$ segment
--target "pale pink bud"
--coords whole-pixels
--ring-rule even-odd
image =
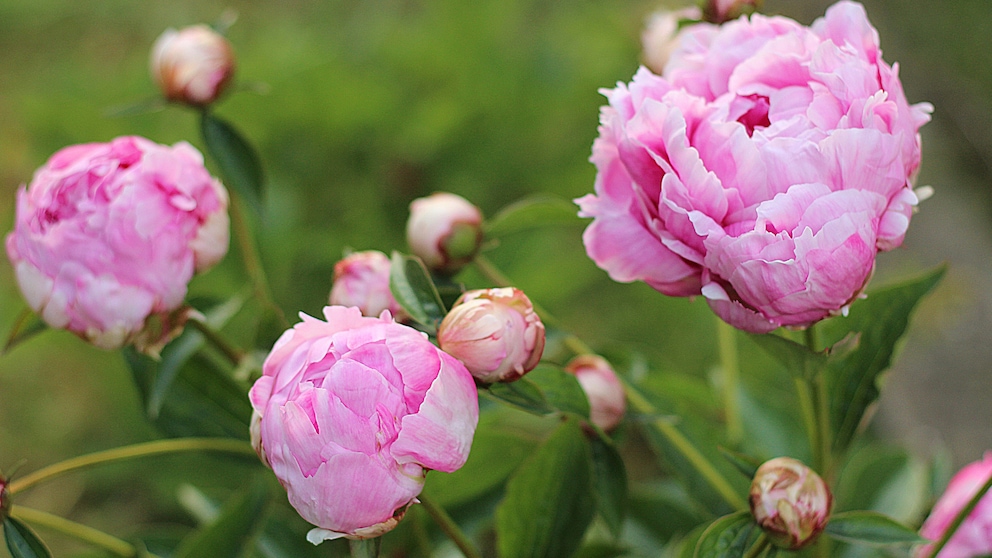
[[[156,330],[143,337],[151,347],[162,339],[163,325],[175,321],[170,314],[182,305],[192,276],[217,262],[228,250],[228,196],[222,185],[206,171],[201,154],[186,142],[169,147],[138,137],[121,137],[110,142],[70,146],[56,153],[35,174],[29,186],[19,189],[14,230],[6,237],[6,248],[20,288],[29,306],[51,327],[67,329],[97,346],[110,349],[135,341],[146,327]]]
[[[422,259],[427,267],[448,274],[454,274],[474,258],[480,247],[483,239],[482,224],[483,217],[479,208],[457,195],[445,192],[438,192],[426,197],[414,200],[410,206],[410,214],[406,230],[408,243],[413,253]]]
[[[825,482],[814,471],[798,460],[787,457],[778,457],[763,463],[756,472],[750,488],[750,507],[754,518],[776,546],[792,550],[800,548],[814,540],[826,526],[832,506],[832,495]]]
[[[626,405],[624,390],[622,385],[608,361],[597,355],[585,354],[573,358],[565,367],[566,371],[575,375],[577,380],[585,392],[590,404],[590,421],[604,431],[609,432],[621,422],[625,413]]]
[[[709,0],[705,8],[705,17],[708,22],[720,24],[737,18],[742,15],[749,14],[753,12],[760,7],[762,0]]]
[[[329,298],[330,305],[351,306],[358,307],[364,316],[379,316],[383,310],[389,310],[395,319],[401,320],[405,313],[392,294],[390,287],[390,259],[382,252],[372,250],[352,253],[335,264],[333,284]]]
[[[701,10],[697,7],[693,6],[673,11],[666,10],[658,11],[651,15],[641,36],[642,48],[642,57],[644,65],[657,74],[661,75],[671,55],[677,47],[681,36],[679,25],[681,21],[698,21],[702,16]]]
[[[441,349],[461,361],[477,380],[485,383],[514,381],[538,365],[545,345],[545,328],[527,296],[516,288],[507,287],[468,291],[461,296],[441,323],[438,332],[438,343]]]
[[[167,99],[196,106],[203,106],[215,101],[231,81],[235,68],[234,52],[226,38],[209,27],[201,24],[184,28],[180,30],[168,29],[157,39],[153,46],[150,63],[151,74]]]
[[[314,544],[340,536],[356,539],[373,537],[392,529],[421,492],[428,469],[452,472],[462,467],[468,456],[478,419],[478,394],[472,377],[459,361],[435,347],[423,333],[393,321],[389,316],[365,317],[354,307],[329,306],[324,308],[325,321],[301,314],[302,321],[279,337],[263,365],[263,373],[249,393],[254,412],[251,429],[253,447],[286,489],[290,503],[302,517],[317,527],[307,535]]]
[[[992,475],[992,451],[985,453],[983,459],[966,465],[952,478],[945,491],[937,502],[920,530],[922,536],[932,540],[938,540],[943,536],[957,515],[977,493]],[[967,558],[992,554],[992,491],[981,498],[976,506],[941,550],[937,558]],[[932,545],[919,547],[915,555],[919,557],[930,556]]]

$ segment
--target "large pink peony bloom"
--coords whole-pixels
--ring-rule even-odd
[[[184,142],[169,148],[139,137],[122,137],[109,142],[71,146],[58,151],[35,174],[31,184],[18,192],[16,224],[6,239],[6,249],[27,302],[51,327],[67,329],[102,348],[116,348],[135,339],[150,317],[164,317],[183,303],[191,276],[217,263],[226,253],[229,239],[226,190],[205,170],[200,152]]]
[[[722,320],[751,332],[767,332],[781,325],[803,327],[845,309],[870,279],[876,253],[901,245],[916,201],[911,182],[920,163],[919,127],[929,120],[929,104],[908,105],[895,68],[882,61],[877,36],[860,4],[842,0],[808,28],[786,18],[756,15],[719,26],[701,23],[685,29],[662,77],[642,68],[630,83],[604,92],[610,103],[601,110],[601,124],[591,159],[598,169],[594,193],[577,200],[582,216],[595,218],[583,235],[588,255],[616,281],[642,281],[671,296],[703,295]]]
[[[956,516],[978,492],[992,475],[992,452],[986,452],[983,459],[972,463],[961,469],[952,479],[921,528],[920,533],[923,537],[936,541],[941,538]],[[939,553],[939,558],[969,558],[992,554],[992,494],[987,493]],[[930,556],[931,545],[926,545],[917,550],[916,557]]]
[[[317,526],[307,537],[315,543],[338,537],[365,538],[379,535],[393,528],[422,489],[427,470],[455,471],[466,462],[478,419],[478,398],[473,378],[457,360],[436,348],[423,333],[392,321],[387,311],[381,318],[363,317],[357,307],[328,306],[324,310],[326,322],[301,314],[303,321],[282,335],[263,364],[263,375],[253,386],[249,395],[256,414],[252,430],[253,445],[288,492],[289,501],[303,518]]]

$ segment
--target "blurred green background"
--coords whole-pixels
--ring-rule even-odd
[[[66,145],[137,133],[162,143],[199,142],[196,114],[178,107],[136,116],[108,118],[109,109],[156,95],[147,71],[148,48],[165,28],[213,21],[230,8],[240,15],[228,34],[238,54],[240,89],[221,102],[216,112],[237,125],[259,148],[267,174],[266,214],[255,227],[277,303],[292,317],[300,310],[315,315],[326,302],[333,266],[345,249],[404,249],[403,232],[409,201],[440,189],[462,194],[491,215],[520,197],[545,192],[568,200],[592,191],[595,169],[587,161],[603,100],[596,89],[630,79],[638,65],[642,26],[659,1],[527,0],[285,0],[278,2],[195,0],[0,0],[0,230],[11,230],[15,192],[52,153]],[[933,184],[937,194],[922,205],[902,249],[880,256],[875,285],[906,276],[948,260],[952,266],[948,278],[917,314],[914,331],[884,393],[879,430],[921,451],[946,443],[960,465],[992,446],[992,380],[992,232],[990,228],[992,155],[992,3],[987,0],[866,0],[888,62],[898,61],[909,101],[935,104],[934,121],[924,128],[924,161],[918,184]],[[608,353],[629,345],[642,360],[653,373],[683,374],[706,383],[716,360],[714,319],[703,302],[665,298],[643,285],[615,285],[583,255],[580,224],[512,235],[486,253],[516,284],[597,349]],[[25,472],[74,455],[153,437],[120,354],[98,351],[65,332],[47,332],[0,358],[0,468],[6,471],[22,461]],[[236,486],[239,479],[211,476],[211,459],[185,456],[74,475],[32,491],[19,501],[124,535],[175,513],[174,488],[185,477],[207,486]],[[191,285],[191,295],[224,297],[244,286],[237,250],[226,261]],[[5,257],[0,264],[0,334],[4,335],[24,306]],[[767,0],[766,9],[810,23],[830,4],[823,1]],[[238,339],[274,341],[272,329],[256,324],[231,332]],[[755,399],[774,398],[776,388],[760,384],[759,373],[746,380]],[[462,279],[471,284],[481,280],[470,271]]]

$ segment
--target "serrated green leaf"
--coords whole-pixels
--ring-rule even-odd
[[[824,354],[815,352],[800,344],[772,333],[768,334],[749,334],[750,338],[767,353],[778,361],[795,377],[808,380],[814,378],[827,365],[827,358]]]
[[[6,517],[3,521],[4,535],[7,547],[12,557],[13,558],[50,558],[52,555],[47,547],[29,527],[19,520],[11,517]]]
[[[834,358],[829,358],[825,376],[829,396],[831,421],[836,451],[844,451],[854,437],[868,409],[879,397],[878,378],[891,364],[896,345],[908,326],[910,315],[922,297],[932,290],[944,275],[946,269],[941,267],[919,278],[873,292],[865,299],[852,305],[849,316],[824,323],[826,329],[844,329],[835,333],[835,339],[854,333],[858,335],[857,346]]]
[[[557,367],[548,365],[541,365],[527,374],[526,379],[536,385],[541,391],[547,404],[552,408],[565,413],[573,413],[585,419],[589,418],[590,409],[588,398],[575,376]]]
[[[761,533],[761,529],[756,525],[749,511],[741,511],[720,518],[711,523],[702,534],[696,544],[693,558],[735,558],[744,556],[747,550],[754,545]]]
[[[852,511],[833,514],[823,532],[833,538],[852,543],[874,545],[907,544],[914,544],[926,542],[917,532],[899,523],[887,516],[874,511]]]
[[[624,462],[613,444],[595,436],[590,442],[594,475],[594,485],[597,507],[600,515],[614,537],[619,539],[626,513],[627,485],[627,476]]]
[[[549,405],[541,389],[526,376],[513,382],[507,383],[495,383],[480,391],[499,401],[530,413],[542,416],[555,412],[554,408]]]
[[[423,326],[433,335],[436,331],[438,325],[447,312],[431,277],[422,261],[418,257],[393,252],[391,259],[390,278],[390,289],[394,297],[410,317]]]
[[[264,510],[270,498],[270,492],[263,482],[255,481],[243,490],[238,492],[225,503],[216,519],[194,532],[184,540],[174,554],[174,558],[238,558],[252,544],[256,533],[262,524],[265,517]]]
[[[216,162],[224,179],[225,183],[246,200],[256,212],[261,213],[263,193],[263,172],[259,157],[249,142],[229,123],[208,112],[203,112],[201,120],[201,132],[207,151]]]
[[[491,219],[486,222],[485,229],[487,236],[495,238],[511,233],[522,231],[538,227],[558,225],[583,225],[583,220],[578,217],[578,210],[575,204],[566,200],[546,195],[539,195],[523,199],[505,207]]]
[[[592,466],[588,442],[577,420],[566,420],[556,431],[516,473],[508,483],[505,497],[496,510],[496,528],[497,546],[500,558],[568,558],[579,548],[584,534],[596,511],[595,498],[592,487]]]

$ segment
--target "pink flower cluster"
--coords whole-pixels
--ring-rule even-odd
[[[908,105],[898,78],[898,69],[883,62],[877,34],[860,4],[842,0],[809,28],[785,18],[755,15],[718,26],[703,23],[684,28],[661,77],[642,67],[630,82],[604,92],[610,103],[601,110],[601,124],[591,159],[598,169],[594,193],[577,200],[582,216],[595,218],[583,235],[588,255],[617,282],[643,281],[664,294],[675,296],[703,295],[722,320],[750,332],[766,332],[781,326],[803,327],[843,310],[859,295],[872,274],[876,252],[901,245],[917,200],[911,184],[920,162],[919,127],[929,120],[930,105]]]
[[[102,348],[117,348],[129,342],[142,331],[149,316],[165,316],[183,303],[191,277],[217,263],[227,252],[229,238],[226,190],[204,168],[201,153],[185,142],[168,148],[140,137],[121,137],[110,142],[69,146],[56,153],[35,174],[30,186],[19,190],[14,230],[6,237],[6,248],[25,300],[51,327],[67,329]]]

